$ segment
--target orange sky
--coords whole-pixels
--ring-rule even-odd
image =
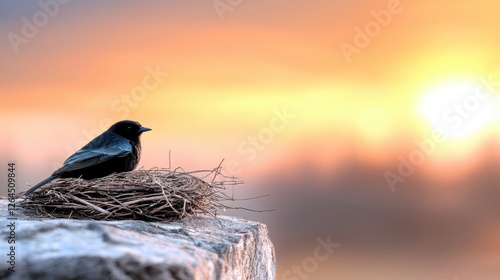
[[[0,4],[0,32],[5,35],[0,43],[2,65],[0,72],[2,135],[0,142],[3,155],[21,162],[25,170],[41,178],[89,139],[83,131],[93,131],[95,136],[113,122],[126,118],[137,120],[154,130],[144,137],[142,164],[149,167],[166,165],[166,154],[172,149],[175,164],[197,168],[215,165],[222,158],[235,161],[249,174],[261,174],[269,166],[288,164],[307,159],[321,166],[333,166],[353,155],[374,164],[395,162],[401,152],[415,147],[413,140],[429,137],[436,128],[428,119],[441,116],[439,111],[426,115],[422,111],[422,100],[430,97],[430,103],[442,102],[444,107],[457,101],[439,97],[447,94],[439,89],[466,80],[478,81],[481,77],[498,76],[498,54],[500,17],[493,11],[499,11],[500,3],[493,1],[460,2],[454,1],[281,1],[244,1],[220,18],[210,1],[174,2],[90,1],[60,5],[56,14],[25,44],[20,44],[16,53],[7,35],[12,32],[22,36],[23,16],[30,20],[42,8],[36,4]],[[486,122],[473,128],[465,136],[445,142],[432,157],[433,161],[470,157],[483,142],[497,135],[498,114],[493,113]],[[270,126],[276,112],[286,108],[294,117],[282,130],[273,132],[272,138],[248,161],[249,153],[242,153],[238,147]],[[344,43],[356,46],[356,27],[366,31],[366,26],[378,26],[368,44],[347,60],[340,46]],[[149,81],[155,85],[139,97],[133,95],[154,68],[169,74]],[[384,26],[377,22],[374,14],[385,15],[396,6],[398,13],[392,13]],[[487,103],[497,108],[497,97],[494,93]]]
[[[271,197],[247,202],[252,209],[279,209],[271,213],[239,212],[235,215],[267,224],[278,256],[278,275],[310,258],[317,238],[331,235],[343,246],[309,278],[328,279],[334,274],[345,279],[498,279],[498,270],[498,191],[500,99],[500,2],[491,0],[464,1],[448,0],[279,0],[257,1],[243,0],[220,15],[212,3],[225,0],[169,1],[91,0],[54,4],[64,0],[0,1],[0,157],[3,163],[15,161],[18,190],[24,190],[50,175],[67,157],[118,120],[133,119],[154,130],[143,135],[140,167],[168,167],[168,152],[172,153],[172,166],[192,170],[214,168],[225,158],[225,172],[246,180],[235,197],[253,197],[271,193]],[[384,174],[398,172],[402,160],[409,161],[424,149],[429,150],[422,163],[414,167],[416,175],[405,179],[390,190]],[[35,19],[48,20],[34,31],[25,25]],[[38,2],[51,3],[49,17]],[[438,131],[446,131],[448,137],[438,143]],[[493,268],[492,278],[481,277],[487,268]],[[354,53],[346,56],[346,45]],[[0,195],[6,195],[6,188],[0,188]],[[1,168],[0,177],[8,172]]]

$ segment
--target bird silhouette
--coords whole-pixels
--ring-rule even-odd
[[[90,179],[103,177],[113,173],[130,171],[136,168],[140,159],[141,148],[140,139],[140,135],[144,132],[151,130],[150,128],[144,127],[136,121],[125,120],[116,123],[107,130],[95,138],[68,158],[64,163],[62,167],[57,170],[49,177],[40,182],[28,190],[25,195],[29,195],[42,186],[57,178],[77,178]]]

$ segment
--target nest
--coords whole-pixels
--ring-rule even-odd
[[[136,219],[151,221],[177,220],[191,217],[204,213],[215,216],[218,209],[227,209],[223,201],[234,200],[223,193],[227,186],[232,186],[242,183],[233,177],[226,177],[221,174],[220,167],[213,170],[188,172],[181,172],[164,169],[137,170],[129,172],[115,173],[105,177],[87,180],[73,178],[57,179],[46,185],[18,204],[30,213],[49,218],[65,218],[103,220],[113,220]],[[209,183],[204,179],[209,177],[213,178]]]

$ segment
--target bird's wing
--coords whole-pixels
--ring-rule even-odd
[[[106,145],[99,147],[91,147],[86,146],[81,149],[67,159],[64,164],[60,169],[55,172],[59,174],[65,172],[77,170],[98,164],[109,160],[116,157],[122,157],[132,153],[132,145],[127,141],[120,141],[113,143],[113,145]]]

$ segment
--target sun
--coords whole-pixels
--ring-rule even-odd
[[[420,113],[434,129],[446,134],[447,137],[454,139],[460,139],[470,137],[494,121],[495,117],[494,102],[495,97],[491,86],[484,79],[470,80],[459,79],[461,80],[448,81],[431,87],[425,91],[421,100],[419,108]]]

